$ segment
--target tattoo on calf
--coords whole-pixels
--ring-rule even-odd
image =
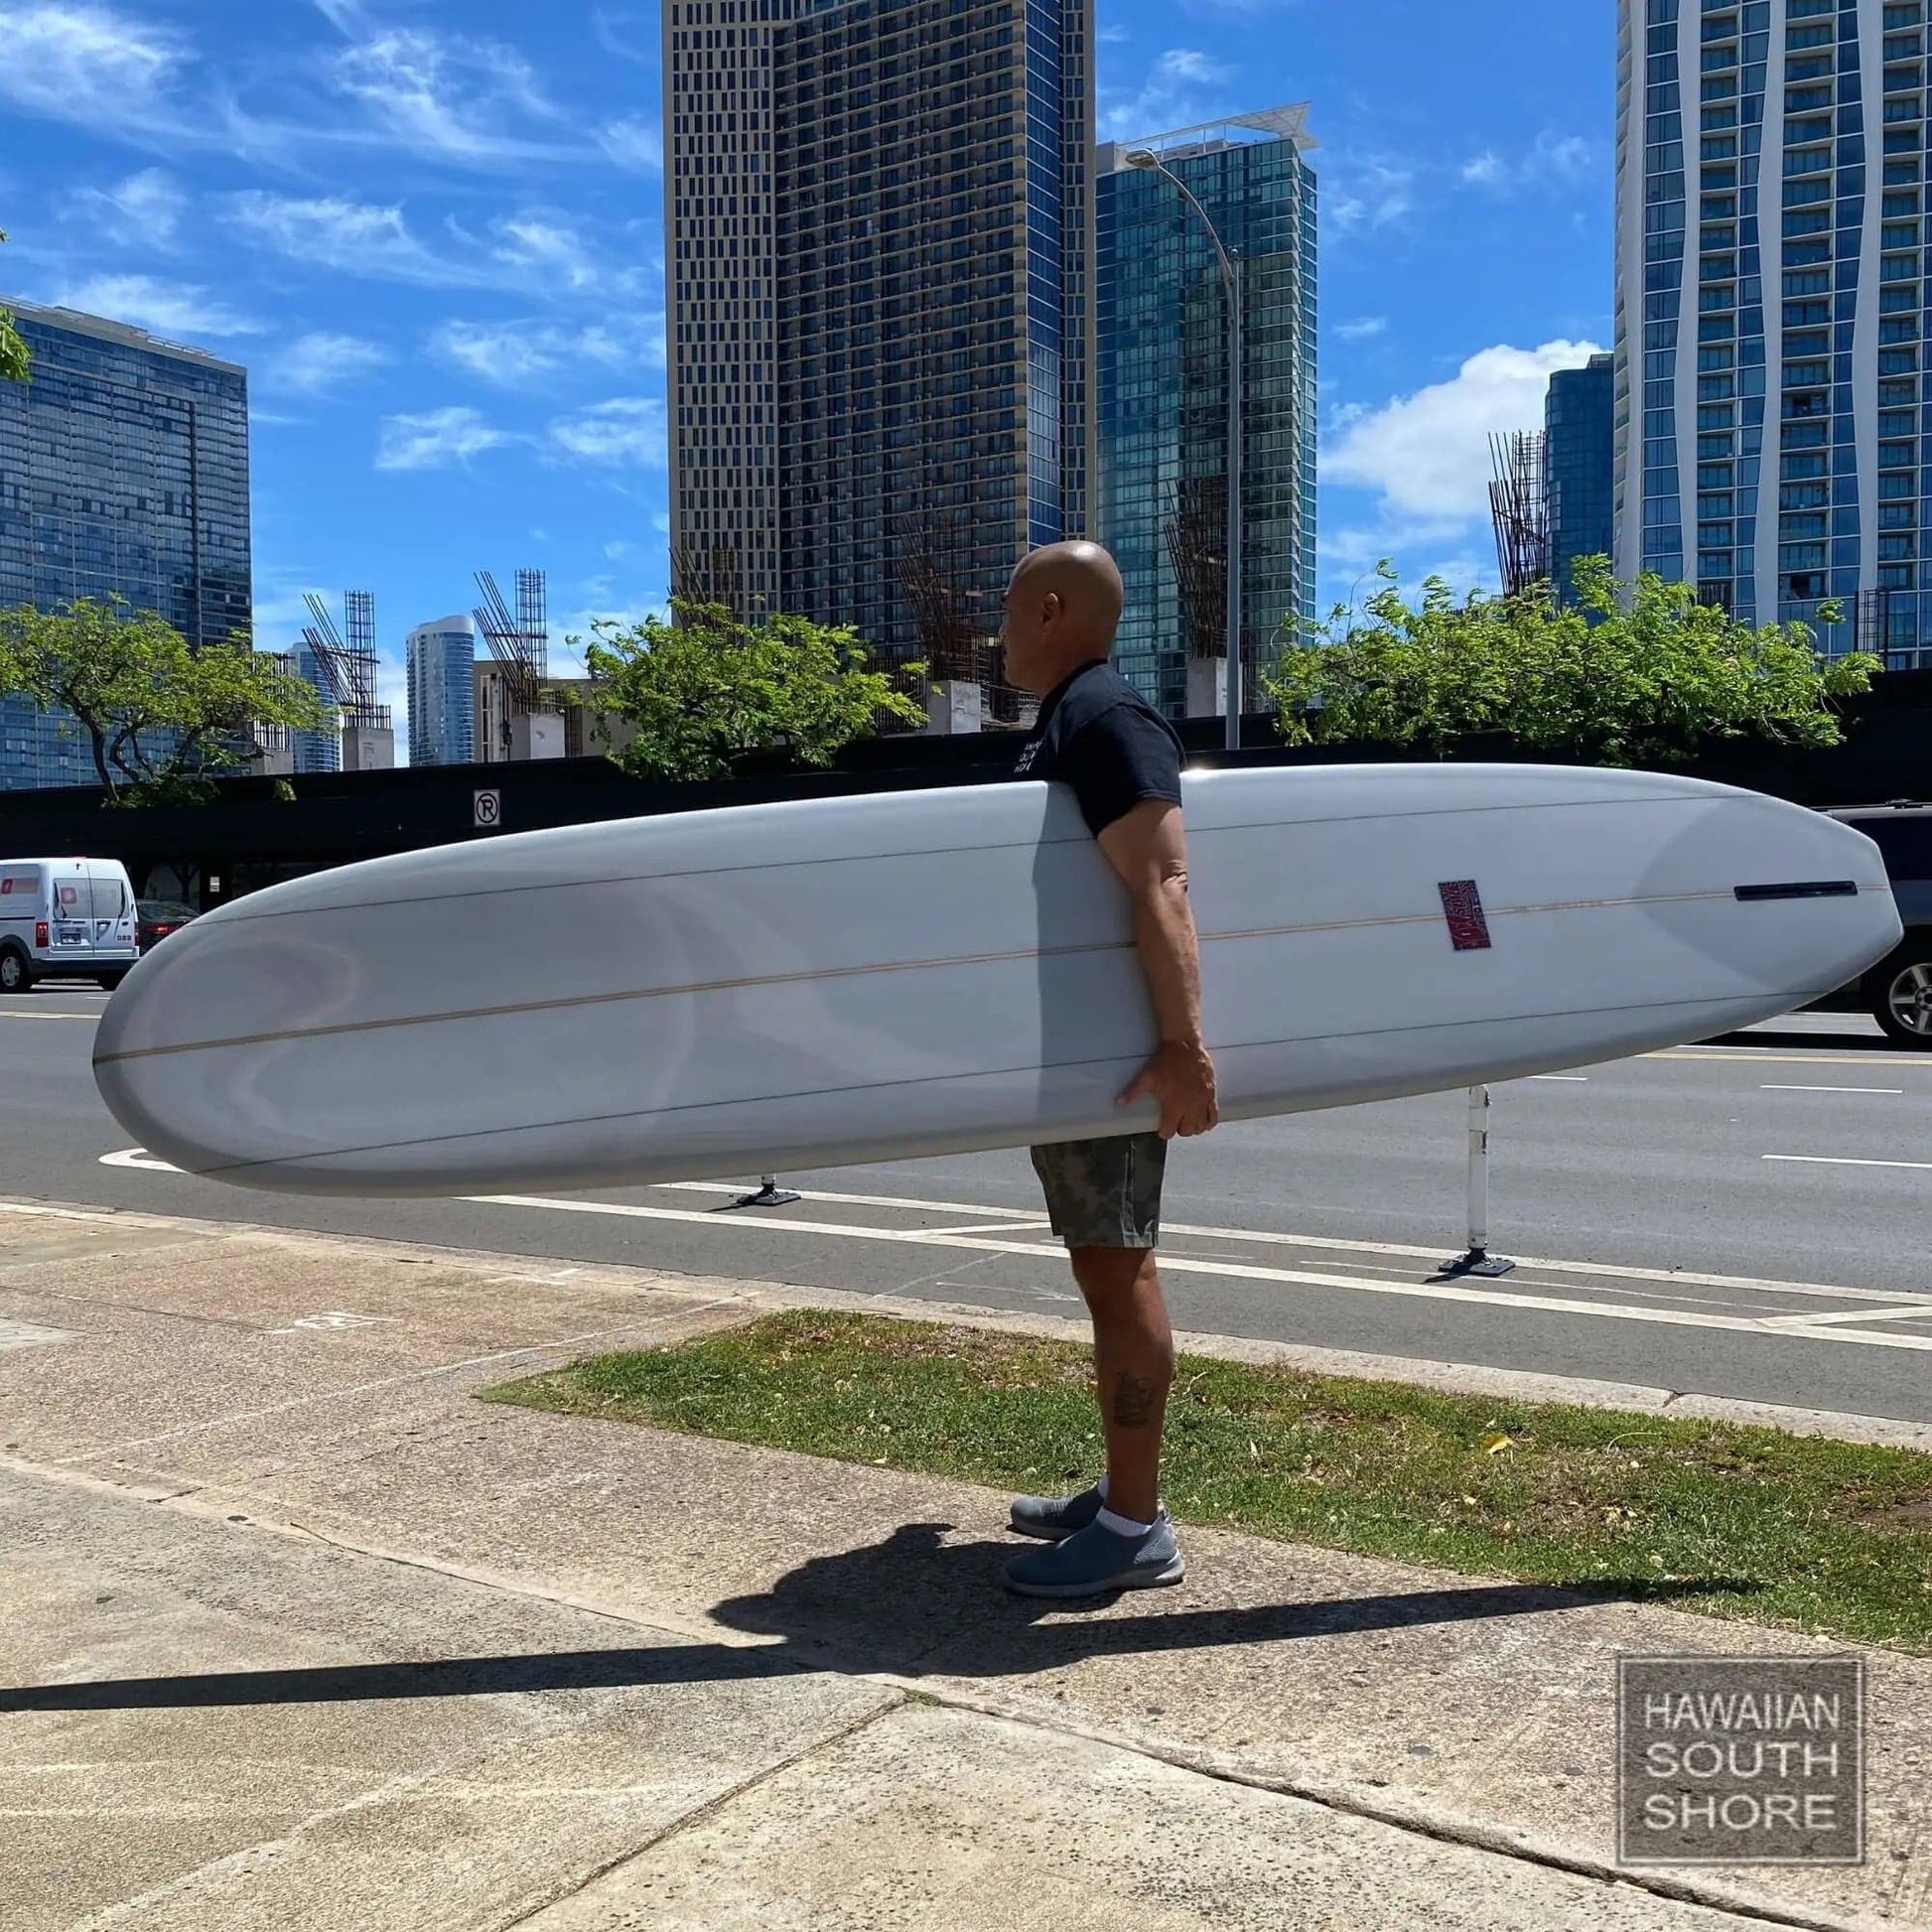
[[[1158,1384],[1126,1375],[1117,1378],[1111,1419],[1116,1426],[1127,1428],[1145,1427],[1151,1420],[1161,1393]]]

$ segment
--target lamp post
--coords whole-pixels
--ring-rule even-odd
[[[1243,623],[1242,615],[1243,330],[1240,261],[1225,245],[1205,207],[1189,187],[1150,150],[1134,150],[1123,156],[1128,167],[1157,174],[1171,183],[1204,226],[1216,253],[1225,294],[1227,314],[1228,454],[1227,458],[1228,531],[1225,721],[1227,749],[1239,751],[1243,695],[1241,643]]]

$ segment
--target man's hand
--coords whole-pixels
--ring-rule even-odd
[[[1209,1054],[1201,1044],[1177,1040],[1164,1040],[1138,1076],[1122,1094],[1117,1104],[1125,1107],[1150,1094],[1158,1100],[1162,1109],[1159,1133],[1164,1140],[1196,1137],[1216,1127],[1219,1117],[1214,1068]]]

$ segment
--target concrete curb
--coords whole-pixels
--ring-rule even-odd
[[[1398,1382],[1438,1391],[1525,1403],[1565,1403],[1648,1416],[1714,1421],[1863,1445],[1932,1452],[1932,1423],[1747,1402],[1690,1392],[1469,1364],[1446,1363],[1180,1330],[1176,1345],[1197,1355],[1346,1378]],[[821,1309],[919,1321],[948,1321],[981,1329],[1075,1341],[1090,1338],[1084,1319],[1003,1311],[967,1305],[597,1264],[576,1266],[573,1278],[584,1283],[630,1284],[642,1292],[669,1287],[717,1296],[719,1311],[710,1326],[729,1327],[775,1310]],[[222,1222],[0,1197],[0,1213],[161,1230],[213,1239],[243,1237],[287,1245],[310,1244],[382,1253],[402,1251],[535,1278],[539,1257],[340,1235],[244,1222]]]

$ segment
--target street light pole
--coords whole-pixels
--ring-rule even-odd
[[[1187,185],[1149,150],[1137,150],[1124,155],[1127,166],[1161,175],[1173,187],[1201,222],[1216,252],[1227,309],[1227,483],[1228,493],[1225,721],[1227,749],[1240,750],[1243,689],[1242,514],[1244,346],[1241,264],[1239,258],[1230,253],[1207,210]]]

